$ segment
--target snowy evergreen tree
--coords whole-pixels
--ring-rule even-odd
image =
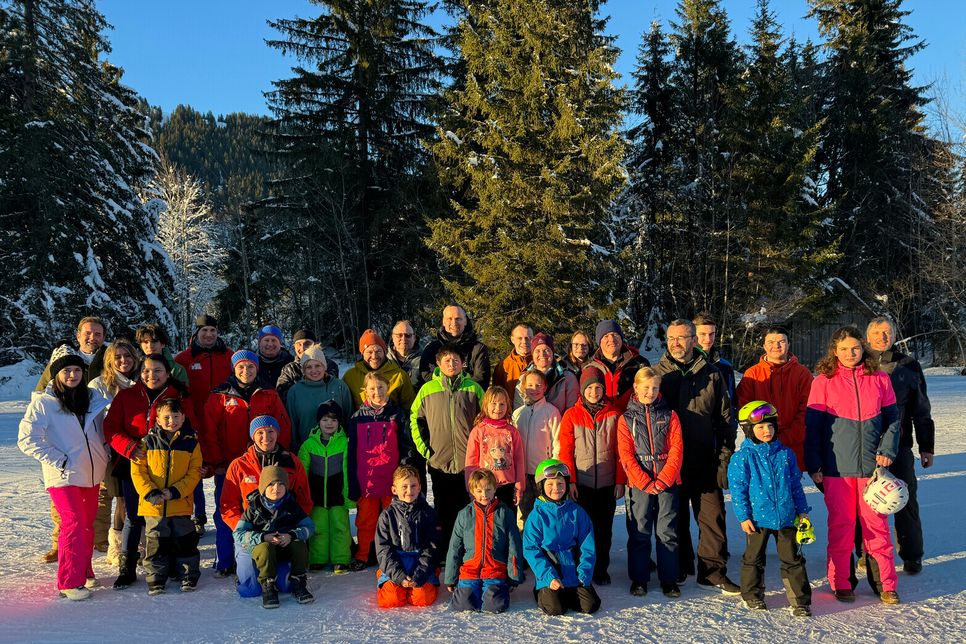
[[[612,269],[613,242],[604,224],[607,211],[623,184],[623,142],[618,130],[623,93],[614,87],[616,50],[602,33],[604,21],[596,16],[596,4],[545,0],[524,3],[506,0],[482,3],[466,2],[456,39],[466,72],[445,95],[448,107],[432,151],[442,180],[450,191],[453,212],[434,219],[429,244],[438,254],[446,290],[480,320],[479,329],[491,346],[504,346],[506,334],[514,322],[525,320],[537,328],[562,334],[613,313],[613,302],[622,300],[624,285]]]
[[[156,240],[157,204],[142,204],[137,193],[151,180],[156,155],[145,141],[151,140],[135,93],[120,83],[121,70],[100,59],[111,51],[103,35],[107,25],[90,0],[24,0],[12,3],[3,21],[0,63],[0,212],[6,237],[0,257],[9,270],[0,292],[0,315],[4,328],[2,344],[10,357],[27,352],[43,356],[55,340],[71,336],[78,317],[94,314],[103,316],[117,332],[148,319],[176,328],[166,303],[171,287],[170,263]]]

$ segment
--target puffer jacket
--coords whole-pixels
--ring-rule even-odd
[[[599,348],[595,353],[592,358],[584,368],[596,368],[603,374],[605,381],[605,393],[619,411],[623,412],[633,391],[633,380],[638,370],[643,367],[650,366],[649,361],[639,354],[637,350],[625,343],[620,356],[613,362],[606,359]]]
[[[90,399],[89,410],[82,422],[77,416],[63,409],[53,392],[53,384],[49,384],[43,392],[33,392],[25,414],[19,425],[18,446],[23,453],[41,462],[45,488],[73,486],[84,487],[94,487],[99,485],[103,479],[109,459],[109,449],[103,434],[102,425],[108,401],[96,391],[89,390]]]
[[[448,586],[454,586],[462,579],[481,580],[501,579],[507,580],[513,585],[521,584],[524,577],[522,562],[522,544],[514,510],[495,498],[484,507],[473,501],[460,511],[457,516],[448,550],[444,572],[444,583]]]
[[[291,444],[291,424],[288,414],[275,389],[257,388],[246,401],[236,387],[237,383],[233,375],[228,380],[211,392],[205,407],[206,426],[201,435],[204,460],[206,464],[215,467],[223,467],[244,453],[251,442],[249,429],[251,420],[262,415],[272,416],[279,424],[280,428],[278,442],[286,450]]]
[[[201,478],[202,455],[200,444],[187,419],[182,428],[172,434],[157,426],[152,428],[142,442],[146,455],[142,462],[131,463],[131,478],[139,497],[138,512],[140,516],[168,517],[179,516],[191,516],[193,509],[193,493]],[[173,498],[157,506],[145,498],[150,492],[170,489]]]
[[[374,371],[380,373],[389,380],[388,396],[401,408],[406,409],[411,408],[416,395],[407,373],[394,362],[386,359],[378,369],[373,370],[362,360],[355,362],[357,363],[344,374],[343,380],[348,387],[352,396],[353,404],[353,409],[358,409],[365,403],[364,388],[365,390],[364,379],[369,372]],[[347,408],[345,413],[350,413]]]
[[[559,579],[564,587],[591,586],[596,558],[596,552],[592,524],[586,511],[569,498],[556,503],[541,496],[536,500],[533,510],[528,517],[523,532],[523,553],[534,574],[536,591],[548,586],[553,579]]]
[[[813,380],[806,416],[805,460],[809,474],[820,472],[825,476],[866,478],[872,476],[876,467],[876,456],[881,455],[895,459],[899,443],[899,415],[895,396],[889,376],[881,370],[867,375],[863,364],[852,370],[840,364],[831,378],[821,374]]]
[[[545,375],[547,379],[547,387],[544,398],[557,408],[562,415],[575,404],[580,396],[578,377],[558,363],[555,363]],[[514,394],[514,410],[524,404],[522,382],[518,380],[517,387]],[[531,365],[526,371],[533,371],[537,369],[535,365]]]
[[[779,530],[793,525],[796,515],[807,513],[810,509],[807,503],[794,453],[776,438],[767,443],[757,443],[746,439],[731,460],[728,470],[729,486],[734,512],[739,523],[751,519],[756,528]]]
[[[289,492],[295,495],[296,500],[306,514],[310,514],[313,506],[306,473],[304,468],[297,456],[278,446],[272,454],[262,454],[252,444],[244,454],[232,461],[227,470],[223,485],[220,506],[222,520],[233,530],[247,506],[249,496],[254,492],[257,494],[259,479],[263,466],[276,465],[286,470],[289,480]]]
[[[423,385],[412,406],[410,425],[414,445],[419,453],[428,460],[430,466],[449,474],[462,473],[465,467],[466,446],[468,437],[482,402],[483,391],[479,384],[464,372],[452,379],[445,377],[437,368],[432,380]]]
[[[298,456],[306,473],[313,507],[328,508],[346,506],[351,508],[355,506],[350,500],[350,481],[352,477],[349,441],[344,430],[340,427],[338,431],[332,435],[327,443],[323,442],[320,428],[316,427],[299,449]]]
[[[558,409],[544,398],[531,404],[526,404],[513,411],[512,422],[517,428],[523,442],[526,457],[525,464],[527,474],[533,474],[541,461],[556,457],[559,452],[560,413]]]
[[[182,400],[184,410],[187,420],[197,433],[200,425],[194,415],[194,407],[190,398],[170,384],[152,401],[144,382],[139,380],[135,385],[127,389],[119,391],[112,401],[104,422],[104,431],[105,437],[113,449],[128,460],[133,450],[156,424],[156,411],[159,404],[165,399],[172,398]]]
[[[278,505],[273,508],[268,506],[264,497],[256,491],[247,496],[247,508],[233,530],[234,541],[249,553],[263,541],[263,534],[276,532],[290,535],[293,540],[307,541],[315,532],[315,525],[291,492],[287,492]]]
[[[408,464],[414,458],[407,417],[391,399],[379,412],[366,403],[348,421],[348,451],[353,475],[350,481],[349,493],[352,499],[391,496],[393,471],[401,464]]]
[[[333,400],[339,405],[347,417],[352,408],[352,399],[349,389],[344,382],[336,377],[327,375],[322,380],[314,381],[304,379],[289,388],[285,400],[286,409],[290,419],[292,430],[292,451],[298,451],[313,429],[319,425],[316,418],[318,406],[322,403]]]
[[[379,516],[375,538],[375,548],[378,564],[382,572],[377,582],[379,586],[389,580],[400,586],[408,575],[418,587],[426,583],[438,585],[439,581],[437,569],[439,565],[441,530],[436,512],[421,494],[413,503],[407,503],[395,498]]]
[[[436,338],[428,343],[424,349],[420,361],[420,383],[414,383],[418,386],[427,383],[433,379],[436,368],[436,356],[440,348],[445,344],[455,344],[462,358],[465,372],[485,390],[489,386],[491,378],[491,367],[488,347],[479,340],[474,328],[473,321],[467,318],[467,323],[462,333],[457,337],[453,337],[441,327],[437,331]]]
[[[800,469],[804,469],[805,414],[813,377],[809,369],[802,365],[795,356],[789,355],[787,362],[780,364],[769,363],[764,356],[754,365],[745,371],[737,387],[737,401],[736,406],[739,410],[747,403],[758,400],[766,401],[774,405],[778,411],[778,425],[782,442],[794,452]]]
[[[204,408],[210,393],[215,387],[224,382],[232,374],[231,359],[233,352],[220,337],[212,348],[203,348],[198,343],[194,334],[188,347],[173,358],[187,373],[189,392],[193,404],[196,419],[204,419]]]
[[[655,402],[646,405],[640,402],[636,396],[632,396],[627,409],[618,422],[618,448],[621,462],[626,473],[629,484],[650,494],[655,494],[681,482],[680,474],[683,462],[684,446],[681,426],[676,413],[659,397]]]
[[[585,405],[583,399],[579,399],[576,404],[564,413],[560,426],[558,458],[567,464],[571,473],[570,482],[595,489],[626,483],[626,477],[618,456],[618,432],[617,428],[620,412],[608,401],[593,417]]]
[[[514,483],[521,495],[524,489],[526,469],[525,447],[520,434],[516,428],[505,419],[496,420],[485,418],[475,425],[468,438],[464,475],[468,485],[470,475],[475,471],[482,468],[490,470],[495,477],[498,486]]]

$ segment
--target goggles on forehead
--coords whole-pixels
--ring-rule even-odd
[[[553,465],[545,467],[543,471],[543,479],[564,478],[569,478],[570,474],[569,469],[565,464],[560,464],[558,465]]]
[[[778,411],[775,406],[769,403],[761,401],[757,401],[744,406],[739,412],[739,422],[749,422],[757,423],[767,418],[778,416]]]

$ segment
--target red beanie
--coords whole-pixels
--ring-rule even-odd
[[[380,346],[385,353],[387,350],[387,346],[384,340],[372,329],[366,329],[362,335],[359,342],[359,350],[360,354],[363,353],[368,346],[376,345]]]

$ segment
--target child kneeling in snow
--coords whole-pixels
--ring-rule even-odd
[[[393,608],[407,605],[428,606],[434,603],[438,594],[438,552],[441,530],[436,512],[421,494],[419,475],[415,467],[404,465],[397,467],[393,474],[392,492],[395,498],[379,517],[375,540],[378,565],[377,578],[377,605],[382,608]]]
[[[778,440],[778,412],[774,406],[764,401],[754,401],[743,406],[738,414],[739,423],[747,438],[730,462],[728,476],[734,512],[747,536],[741,571],[741,595],[748,608],[762,610],[767,608],[764,599],[764,580],[765,550],[770,537],[775,535],[783,582],[795,616],[810,617],[811,590],[800,546],[796,540],[795,518],[807,519],[808,506],[801,482],[801,475],[794,452]]]
[[[309,603],[315,600],[307,588],[306,571],[308,560],[308,550],[307,541],[314,533],[314,524],[295,500],[294,495],[288,492],[288,474],[280,467],[272,465],[263,468],[260,475],[258,490],[248,496],[248,506],[234,530],[234,540],[243,548],[250,553],[255,562],[261,587],[264,608],[277,608],[279,604],[277,584],[277,561],[282,560],[290,561],[289,583],[292,594],[299,603]]]
[[[474,500],[458,514],[449,546],[445,570],[445,583],[452,596],[449,606],[454,610],[483,610],[500,614],[508,608],[510,588],[523,582],[523,570],[519,558],[522,551],[521,538],[517,527],[514,508],[496,498],[497,479],[489,469],[477,469],[469,477],[469,491]]]
[[[547,459],[539,464],[535,473],[535,481],[539,495],[526,522],[523,535],[524,555],[535,576],[534,594],[539,607],[548,615],[560,615],[571,609],[590,614],[600,609],[601,601],[592,584],[596,557],[592,525],[588,513],[568,497],[569,469],[563,462],[556,459]]]

